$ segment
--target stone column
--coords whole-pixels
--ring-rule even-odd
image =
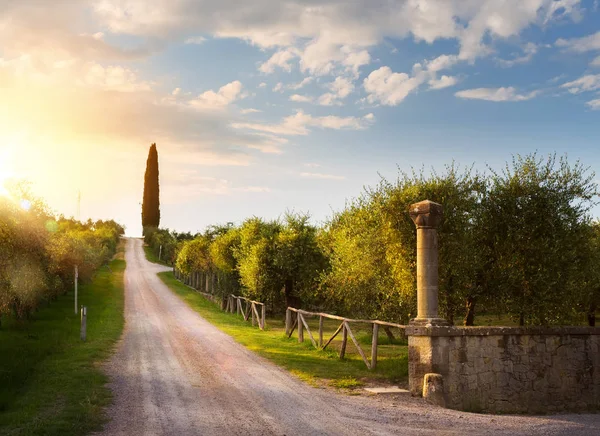
[[[417,228],[417,317],[411,320],[411,324],[426,325],[446,325],[449,324],[438,316],[438,249],[437,228],[442,221],[443,211],[441,204],[426,200],[410,205],[409,213]]]
[[[446,320],[439,317],[438,310],[438,251],[437,228],[441,222],[443,212],[440,204],[426,200],[410,206],[409,213],[417,228],[417,317],[411,320],[405,332],[408,338],[409,380],[409,389],[413,395],[422,395],[424,388],[424,377],[428,374],[435,374],[436,380],[443,386],[443,375],[447,374],[448,347],[444,337],[439,337],[438,331],[448,329]]]

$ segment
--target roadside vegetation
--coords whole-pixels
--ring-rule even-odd
[[[328,386],[346,389],[352,389],[372,382],[383,383],[406,384],[408,367],[407,362],[408,354],[406,342],[397,339],[391,343],[383,331],[379,340],[378,367],[373,371],[368,370],[349,340],[346,356],[343,360],[339,359],[338,352],[341,339],[339,334],[326,351],[316,350],[308,341],[298,344],[297,337],[287,338],[283,319],[279,317],[275,318],[267,318],[265,332],[253,327],[240,316],[222,311],[220,306],[208,300],[194,290],[175,279],[172,272],[163,272],[158,275],[168,287],[185,301],[188,305],[205,319],[249,349],[283,367],[299,378],[317,387]],[[353,325],[353,329],[360,344],[371,344],[371,330],[363,330]],[[324,337],[331,336],[339,324],[327,319],[324,325]],[[318,320],[307,320],[311,329],[318,330]]]
[[[25,184],[12,185],[9,195],[0,197],[0,435],[71,435],[84,434],[99,427],[102,422],[102,409],[110,400],[110,393],[105,386],[106,378],[100,370],[99,363],[108,356],[123,327],[123,274],[125,263],[121,254],[114,258],[124,228],[113,221],[82,222],[53,215],[41,200],[34,198]],[[80,317],[74,310],[74,267],[78,266],[79,284],[78,303],[88,307],[87,342],[80,341]]]
[[[240,224],[213,225],[197,235],[179,234],[162,229],[145,228],[145,239],[149,250],[156,255],[161,246],[164,258],[185,276],[192,277],[199,290],[223,297],[229,294],[241,295],[265,303],[271,317],[280,317],[287,306],[363,319],[376,319],[405,324],[416,314],[416,229],[407,212],[410,204],[426,199],[441,203],[444,208],[444,218],[439,229],[439,291],[441,315],[453,324],[476,325],[496,324],[513,325],[594,325],[600,297],[600,225],[592,220],[591,210],[598,202],[598,187],[593,173],[580,162],[569,163],[566,157],[531,155],[514,157],[499,173],[491,169],[483,173],[451,164],[442,173],[400,172],[396,181],[383,180],[376,186],[368,189],[322,226],[314,226],[307,215],[287,212],[281,219],[268,221],[253,216]]]
[[[6,320],[0,332],[0,435],[81,435],[100,429],[104,421],[103,408],[111,402],[110,390],[105,386],[108,380],[100,368],[100,363],[109,356],[122,331],[124,321],[123,274],[126,263],[121,259],[115,259],[97,271],[92,281],[80,287],[79,302],[88,307],[87,330],[87,342],[80,341],[80,316],[74,314],[73,293],[61,294],[56,300],[37,311],[32,319],[27,321],[10,318]]]
[[[109,262],[115,252],[119,240],[125,229],[114,221],[94,221],[81,222],[60,216],[56,217],[41,200],[34,197],[25,184],[16,184],[11,187],[10,196],[0,196],[0,278],[0,329],[3,322],[11,317],[21,320],[31,318],[38,308],[45,306],[73,288],[76,265],[80,282],[89,282],[97,269]]]

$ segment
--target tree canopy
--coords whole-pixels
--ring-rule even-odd
[[[427,199],[442,204],[445,213],[438,229],[439,251],[439,314],[452,323],[476,324],[476,311],[506,316],[523,326],[588,322],[593,325],[600,297],[600,224],[591,221],[591,212],[598,195],[594,174],[579,162],[570,165],[566,157],[534,155],[516,156],[500,172],[481,173],[452,163],[442,171],[400,173],[395,181],[382,180],[376,187],[369,188],[321,227],[311,224],[307,214],[285,214],[283,219],[268,221],[254,216],[239,225],[213,226],[192,241],[178,242],[177,266],[186,273],[196,268],[217,277],[219,293],[235,292],[265,302],[273,311],[282,312],[286,306],[305,307],[315,306],[341,315],[406,323],[416,315],[416,229],[407,212],[411,204]]]

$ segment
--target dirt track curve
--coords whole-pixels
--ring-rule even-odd
[[[420,400],[403,397],[394,400],[369,397],[353,397],[311,387],[296,379],[285,371],[247,350],[210,324],[190,309],[163,284],[156,274],[167,268],[147,262],[139,239],[128,239],[126,251],[127,268],[125,273],[126,311],[126,327],[117,351],[107,366],[115,401],[109,412],[110,420],[102,434],[115,435],[366,435],[478,434],[510,435],[519,434],[552,435],[556,434],[581,435],[600,435],[600,415],[566,415],[538,417],[477,415],[428,406]]]

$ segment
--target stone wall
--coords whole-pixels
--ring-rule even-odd
[[[509,413],[547,413],[569,411],[600,410],[600,328],[576,327],[532,328],[414,326],[406,328],[409,339],[409,381],[411,393],[419,396],[423,391],[423,378],[426,373],[437,373],[442,375],[445,407],[469,411]]]

